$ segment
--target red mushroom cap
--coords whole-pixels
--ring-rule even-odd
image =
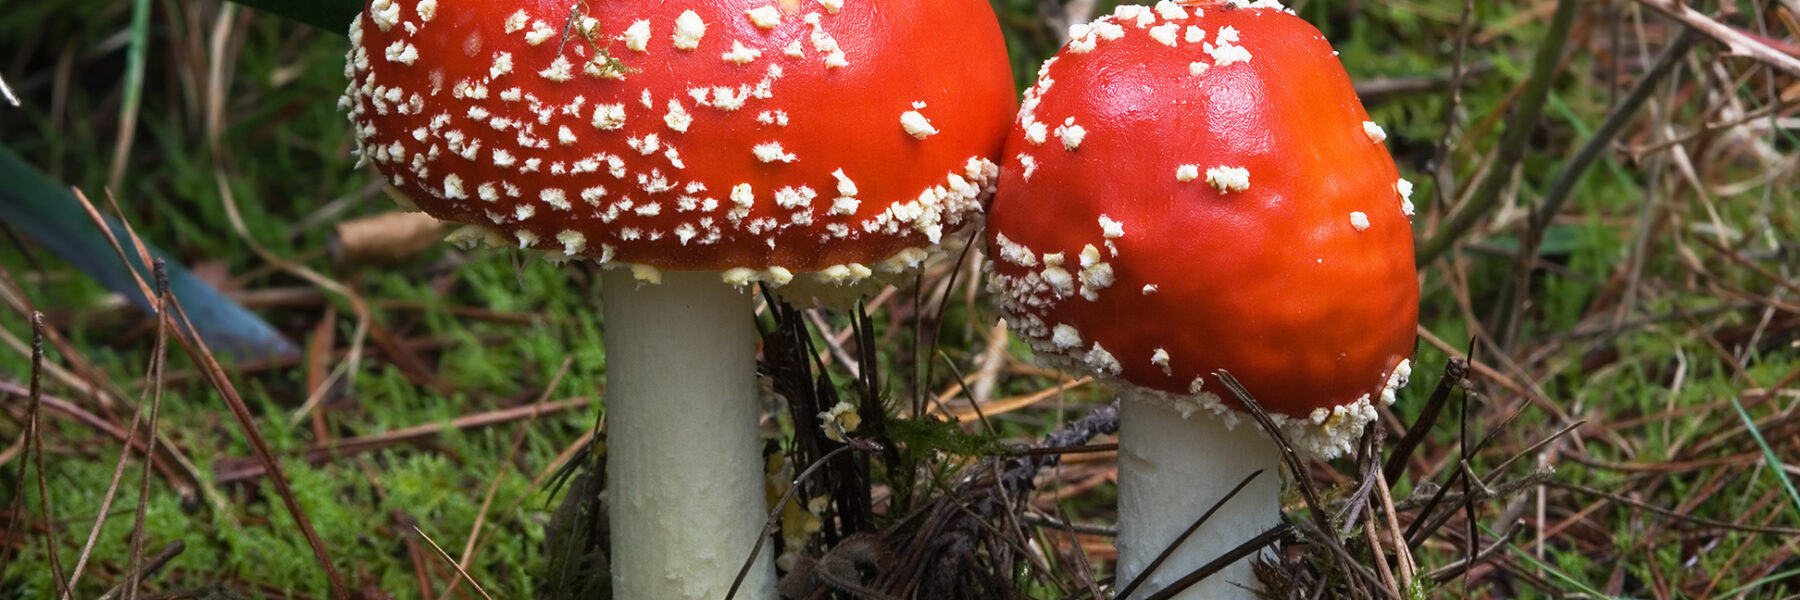
[[[739,278],[782,281],[793,272],[816,271],[857,279],[879,260],[912,261],[974,212],[992,189],[1007,118],[1016,110],[1004,45],[990,8],[979,0],[729,0],[691,3],[632,0],[544,0],[509,2],[373,0],[350,29],[349,84],[343,103],[357,129],[360,152],[422,210],[444,220],[475,224],[522,247],[677,270],[738,270]]]
[[[989,209],[994,294],[1014,329],[1049,362],[1123,381],[1185,408],[1205,406],[1223,412],[1213,372],[1229,370],[1270,412],[1290,417],[1297,442],[1326,457],[1347,450],[1352,436],[1375,415],[1371,401],[1389,401],[1406,376],[1415,333],[1418,295],[1405,184],[1328,42],[1305,21],[1266,2],[1134,5],[1072,31],[1072,42],[1043,66],[1007,142],[1000,190]]]

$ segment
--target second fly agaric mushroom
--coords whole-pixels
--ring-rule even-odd
[[[345,108],[357,130],[360,154],[420,209],[442,219],[469,224],[452,239],[543,250],[560,259],[590,259],[614,268],[606,274],[608,481],[614,598],[633,599],[722,598],[754,544],[764,518],[750,284],[845,286],[917,265],[940,239],[977,213],[998,177],[997,156],[1014,103],[1004,45],[991,9],[979,0],[728,0],[688,3],[635,0],[538,0],[511,2],[372,1],[352,27]],[[763,559],[738,597],[771,598],[772,570]]]
[[[1256,397],[1300,452],[1326,458],[1342,455],[1407,377],[1415,330],[1418,292],[1412,252],[1410,185],[1403,181],[1328,42],[1313,27],[1269,0],[1120,6],[1114,14],[1073,28],[1069,45],[1045,63],[1024,101],[1005,151],[1001,189],[989,210],[994,297],[1013,328],[1048,365],[1094,374],[1128,399],[1121,406],[1118,582],[1130,582],[1190,524],[1248,474],[1268,470],[1146,579],[1145,593],[1158,590],[1279,522],[1278,450],[1229,398],[1214,373],[1228,370]],[[1180,596],[1184,598],[1246,597],[1256,583],[1245,560]]]

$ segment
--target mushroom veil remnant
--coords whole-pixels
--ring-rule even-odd
[[[830,291],[915,267],[942,238],[972,220],[994,188],[1007,120],[1016,110],[1004,45],[990,7],[979,0],[732,0],[681,3],[638,0],[536,0],[509,2],[371,0],[350,30],[349,86],[341,103],[357,133],[358,153],[420,210],[463,225],[451,241],[540,250],[553,260],[591,260],[606,266],[605,341],[607,347],[608,491],[615,598],[634,599],[722,598],[754,544],[764,517],[750,285]],[[773,597],[767,551],[737,597]]]
[[[1409,192],[1329,43],[1312,27],[1271,0],[1252,2],[1161,2],[1153,6],[1121,6],[1109,16],[1072,28],[1070,44],[1044,64],[1025,97],[1006,146],[1000,190],[988,211],[993,295],[1012,327],[1047,365],[1095,374],[1121,396],[1119,578],[1120,584],[1147,575],[1137,596],[1154,592],[1279,522],[1277,448],[1239,408],[1215,374],[1228,370],[1268,411],[1300,452],[1327,459],[1344,454],[1407,378],[1416,327],[1418,294],[1407,196]],[[1188,590],[1180,598],[1246,598],[1256,584],[1247,559]],[[1267,470],[1152,573],[1146,567],[1188,525],[1257,468]]]

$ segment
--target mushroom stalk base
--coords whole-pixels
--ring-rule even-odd
[[[766,516],[760,437],[752,294],[725,284],[715,272],[663,272],[661,284],[639,284],[628,270],[616,269],[604,273],[604,340],[607,351],[607,494],[611,534],[613,599],[622,600],[722,600],[757,539]],[[764,549],[735,597],[741,600],[774,599],[772,562]]]
[[[1120,406],[1118,577],[1120,588],[1141,574],[1180,534],[1241,481],[1259,468],[1266,471],[1216,512],[1132,593],[1133,598],[1146,598],[1280,522],[1278,450],[1273,441],[1262,436],[1254,422],[1243,418],[1234,429],[1227,429],[1218,416],[1202,411],[1186,416],[1161,403],[1127,398]],[[1251,599],[1259,588],[1247,558],[1186,589],[1176,599]]]

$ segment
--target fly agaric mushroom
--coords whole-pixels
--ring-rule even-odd
[[[1228,370],[1259,400],[1300,452],[1325,458],[1341,455],[1407,379],[1419,299],[1406,194],[1410,194],[1328,42],[1306,22],[1267,0],[1120,6],[1114,14],[1073,28],[1069,45],[1045,63],[1025,98],[1006,148],[1000,190],[989,209],[994,298],[1010,324],[1046,364],[1095,374],[1128,400],[1121,405],[1119,582],[1132,581],[1186,527],[1252,471],[1270,471],[1229,503],[1146,580],[1146,591],[1158,590],[1278,522],[1278,448],[1222,394],[1215,372]],[[1192,598],[1243,597],[1256,583],[1246,560],[1182,595]]]
[[[878,273],[914,267],[941,238],[978,212],[998,176],[997,158],[1015,104],[1003,41],[990,8],[979,0],[733,0],[699,3],[605,0],[440,3],[436,0],[372,0],[350,30],[349,87],[342,103],[356,129],[360,154],[420,209],[441,219],[468,224],[451,239],[544,250],[557,259],[592,259],[614,269],[607,272],[604,341],[608,351],[609,497],[614,596],[623,599],[721,598],[754,544],[764,517],[750,284],[853,285]],[[772,574],[765,554],[739,597],[770,598]]]

